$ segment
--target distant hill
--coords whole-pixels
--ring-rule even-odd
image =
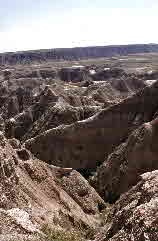
[[[124,56],[130,54],[149,53],[154,52],[158,52],[158,44],[134,44],[130,45],[122,45],[100,46],[86,47],[64,48],[49,49],[41,50],[33,50],[27,51],[11,52],[0,54],[0,65],[5,64],[29,63],[32,62],[41,62],[51,60],[57,61],[64,60],[74,60],[83,59],[94,58],[105,57],[120,56]]]

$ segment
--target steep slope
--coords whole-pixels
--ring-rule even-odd
[[[120,199],[116,202],[113,208],[109,214],[106,219],[106,223],[102,231],[97,236],[95,241],[132,241],[140,240],[138,241],[145,241],[149,240],[156,241],[158,240],[158,171],[154,171],[152,172],[148,172],[144,174],[140,177],[140,180],[137,185],[133,187],[130,191],[122,195]]]
[[[65,167],[82,168],[92,168],[96,167],[98,162],[101,163],[114,149],[117,146],[125,140],[132,131],[145,122],[150,121],[158,108],[158,81],[151,86],[145,88],[139,92],[119,103],[101,111],[97,114],[85,120],[76,122],[70,125],[63,125],[45,132],[25,142],[25,146],[40,159],[53,164]]]
[[[68,230],[81,228],[84,232],[99,227],[101,221],[100,216],[100,211],[105,207],[105,203],[103,201],[95,191],[79,173],[70,169],[59,168],[54,166],[50,166],[36,159],[25,149],[20,149],[19,144],[12,140],[7,141],[1,132],[0,135],[0,205],[0,219],[4,221],[0,221],[0,241],[6,235],[12,236],[13,235],[17,238],[19,234],[23,235],[39,233],[43,226],[44,225],[48,225],[53,228],[58,228]]]
[[[158,132],[158,119],[154,120],[144,124],[130,135],[127,141],[116,148],[115,150],[101,166],[97,170],[97,174],[95,178],[96,180],[96,188],[103,198],[109,202],[114,202],[122,193],[126,192],[134,185],[139,181],[141,174],[148,171],[152,171],[158,169],[158,148],[157,144]]]
[[[42,88],[41,86],[41,82],[26,87],[25,82],[29,84],[28,79],[22,80],[21,87],[15,82],[14,85],[15,90],[6,87],[7,93],[5,96],[5,103],[3,103],[0,109],[1,115],[5,123],[6,136],[10,138],[11,134],[9,133],[10,127],[10,122],[13,124],[12,118],[14,117],[14,138],[25,140],[36,136],[49,129],[57,127],[62,124],[68,124],[88,118],[98,112],[102,109],[120,102],[121,100],[126,98],[146,86],[142,80],[135,77],[127,76],[119,79],[115,78],[104,81],[90,81],[87,87],[81,85],[84,83],[66,83],[58,81],[51,85],[46,85],[44,80]],[[2,96],[3,98],[3,91]]]
[[[22,139],[22,141],[27,140],[36,136],[43,133],[48,130],[59,126],[64,124],[67,125],[72,123],[78,121],[82,120],[94,115],[102,109],[100,106],[89,106],[77,107],[73,107],[69,105],[59,105],[59,104],[47,110],[37,121],[33,123],[31,127],[26,133]]]

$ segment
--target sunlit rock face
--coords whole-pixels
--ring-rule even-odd
[[[82,176],[78,172],[71,169],[51,166],[39,160],[34,158],[28,150],[21,148],[19,144],[15,145],[15,140],[7,140],[1,132],[0,134],[0,204],[0,230],[1,228],[0,238],[2,241],[5,234],[8,237],[22,235],[22,237],[32,234],[32,235],[40,233],[43,225],[48,225],[53,228],[68,229],[78,228],[82,226],[83,230],[90,229],[97,229],[101,224],[100,212],[106,206],[103,200]]]
[[[157,221],[158,217],[158,207],[157,209],[158,203],[158,171],[154,171],[152,172],[148,172],[140,176],[140,179],[136,186],[132,188],[127,192],[121,196],[119,200],[117,201],[106,219],[106,223],[104,227],[100,233],[96,237],[95,241],[108,241],[137,240],[141,240],[145,241],[148,240],[152,240],[157,241],[158,227]]]

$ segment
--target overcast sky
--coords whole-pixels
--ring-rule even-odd
[[[158,43],[158,33],[157,29],[158,17],[158,0],[77,0],[79,1],[71,0],[0,0],[0,52],[9,51],[63,47],[87,46],[98,45],[123,44],[138,43]]]

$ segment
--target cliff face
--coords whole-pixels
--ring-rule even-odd
[[[133,45],[122,45],[104,46],[84,47],[68,48],[64,48],[52,49],[28,51],[16,52],[12,52],[1,54],[0,55],[0,65],[5,64],[6,64],[29,63],[35,61],[37,61],[42,62],[40,61],[54,60],[58,61],[59,60],[75,60],[85,58],[111,57],[114,56],[119,55],[121,56],[131,54],[143,53],[158,52],[158,45],[156,44],[135,44]]]

